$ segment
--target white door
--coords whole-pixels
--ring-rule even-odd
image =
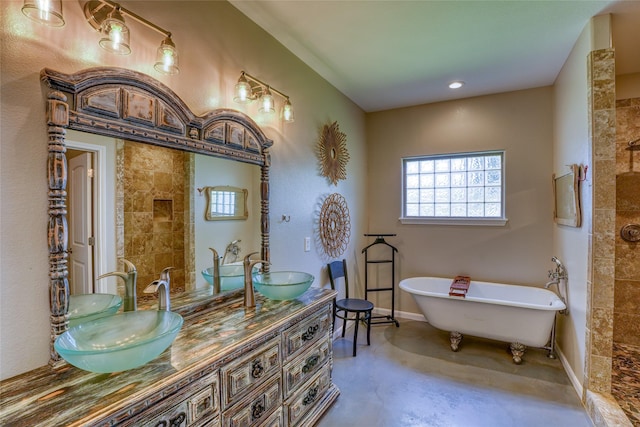
[[[69,270],[70,290],[71,294],[93,293],[93,231],[92,220],[93,216],[92,201],[92,154],[85,152],[69,160],[69,178],[68,182],[69,192],[68,202],[69,206],[69,246],[70,250],[69,263]]]

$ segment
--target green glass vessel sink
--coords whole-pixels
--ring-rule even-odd
[[[279,272],[259,273],[253,274],[253,280],[254,288],[265,297],[276,300],[290,300],[298,297],[308,290],[314,280],[314,276],[305,272],[285,271]]]
[[[227,264],[219,266],[220,284],[221,291],[227,291],[242,288],[244,285],[244,267],[242,263],[236,264]],[[209,267],[201,272],[206,281],[211,285],[213,285],[213,267]],[[255,266],[254,268],[256,272],[259,269]]]
[[[73,326],[103,317],[113,315],[119,310],[122,305],[122,299],[119,295],[105,294],[81,294],[77,295],[71,295],[69,299],[69,309],[68,313],[69,327]]]
[[[124,371],[141,366],[154,359],[172,344],[183,324],[183,318],[177,313],[166,311],[145,310],[119,313],[111,316],[98,319],[72,327],[57,338],[54,343],[54,348],[64,360],[77,367],[91,372],[106,373]]]

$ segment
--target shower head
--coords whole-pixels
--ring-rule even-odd
[[[640,150],[640,138],[633,140],[628,142],[628,146],[626,149],[631,151],[635,151]]]

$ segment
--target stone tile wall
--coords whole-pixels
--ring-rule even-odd
[[[615,254],[615,293],[613,338],[615,343],[640,346],[640,243],[631,243],[623,240],[619,232],[624,225],[631,223],[640,224],[640,150],[632,151],[628,149],[628,142],[640,138],[640,98],[620,100],[616,102],[616,228]]]
[[[137,289],[138,298],[145,298],[144,289],[150,282],[158,278],[164,267],[175,267],[171,272],[171,289],[172,293],[185,291],[185,212],[189,212],[188,205],[185,211],[185,179],[188,183],[188,154],[183,152],[150,145],[125,141],[124,146],[123,188],[124,236],[124,257],[133,263],[138,270]]]
[[[586,344],[587,352],[585,372],[585,390],[609,394],[611,389],[611,369],[612,363],[615,250],[615,205],[616,201],[615,186],[616,158],[615,141],[615,58],[613,49],[604,49],[590,52],[588,60],[588,67],[590,134],[592,150],[592,165],[590,170],[593,184],[593,203],[592,224],[587,223],[590,235],[590,258],[591,272],[588,284],[589,288]]]

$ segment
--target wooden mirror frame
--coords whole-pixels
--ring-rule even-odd
[[[553,175],[554,212],[554,220],[556,224],[564,225],[574,227],[581,227],[581,209],[580,202],[579,181],[580,167],[576,164],[568,165],[570,172],[564,175],[560,176]]]
[[[53,347],[54,340],[68,329],[67,317],[69,298],[68,267],[67,183],[66,128],[95,134],[213,156],[258,165],[261,169],[260,186],[261,208],[261,255],[263,260],[269,261],[269,182],[270,154],[268,150],[273,144],[251,118],[238,110],[218,109],[197,117],[170,88],[149,76],[132,70],[109,67],[99,67],[83,70],[73,74],[65,74],[46,68],[41,71],[41,80],[51,89],[47,97],[48,168],[49,204],[48,240],[49,262],[50,336],[50,365],[55,366],[64,363]]]

